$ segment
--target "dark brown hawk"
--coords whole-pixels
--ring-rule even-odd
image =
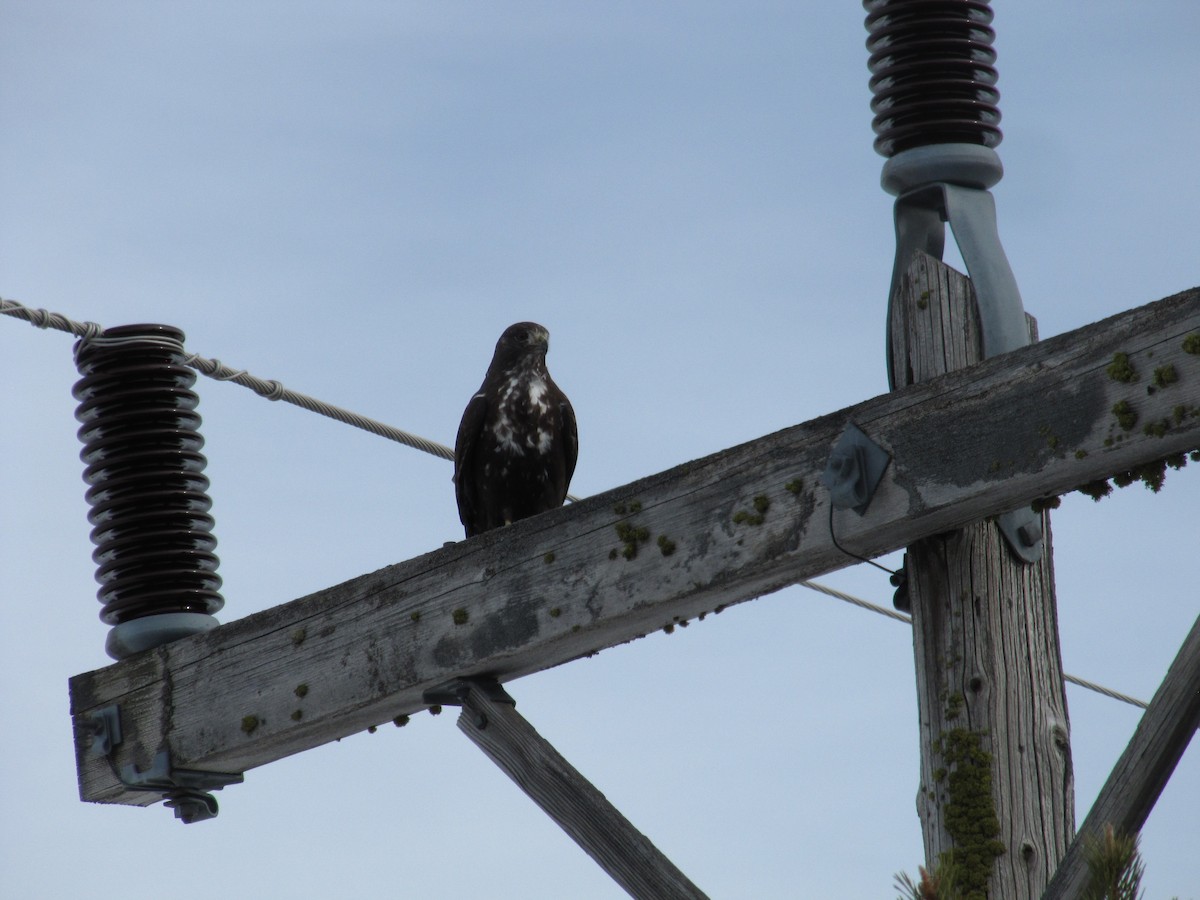
[[[480,389],[468,402],[456,437],[454,482],[460,518],[469,537],[563,505],[577,460],[578,440],[575,416],[569,400],[553,382],[546,367],[549,332],[537,323],[523,322],[508,327],[497,342],[495,352]]]

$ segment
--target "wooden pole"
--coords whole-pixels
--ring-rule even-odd
[[[1007,546],[995,522],[989,519],[909,545],[906,562],[912,611],[920,728],[921,763],[917,810],[922,823],[927,866],[952,861],[965,896],[1037,900],[1074,835],[1073,787],[1068,724],[1056,618],[1049,519],[1043,518],[1044,552],[1039,562],[1024,565]],[[982,360],[980,324],[969,279],[927,255],[917,255],[894,303],[890,330],[897,387],[918,383]],[[959,449],[949,440],[939,450],[949,460]]]
[[[465,692],[458,727],[632,897],[659,900],[708,900],[706,896],[660,851],[515,710],[515,705],[473,680],[463,681]]]
[[[1111,773],[1041,900],[1069,900],[1079,896],[1088,877],[1084,848],[1085,840],[1101,835],[1105,825],[1111,824],[1117,832],[1131,836],[1140,830],[1200,724],[1200,621],[1198,617],[1137,727],[1131,740]]]

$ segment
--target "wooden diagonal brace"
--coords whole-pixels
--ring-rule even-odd
[[[462,708],[457,726],[632,897],[659,900],[704,900],[708,898],[678,868],[517,712],[511,699],[477,679],[462,680]]]
[[[1085,851],[1086,842],[1101,837],[1105,826],[1111,824],[1118,833],[1128,835],[1139,832],[1200,724],[1200,621],[1198,617],[1141,719],[1129,743],[1116,764],[1043,895],[1041,900],[1067,900],[1080,896],[1089,876]]]

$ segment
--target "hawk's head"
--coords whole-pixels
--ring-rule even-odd
[[[509,326],[500,337],[497,343],[492,363],[493,370],[509,370],[516,367],[528,367],[544,361],[549,345],[549,334],[547,329],[537,323],[522,322]]]

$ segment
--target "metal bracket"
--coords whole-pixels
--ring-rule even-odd
[[[819,477],[819,481],[829,489],[834,508],[852,509],[860,515],[864,514],[891,459],[890,455],[850,421],[834,447],[825,469]]]
[[[176,818],[187,824],[216,817],[219,811],[217,801],[208,791],[243,782],[245,777],[239,773],[226,773],[172,768],[168,750],[161,750],[156,755],[150,768],[140,771],[132,763],[122,767],[118,777],[129,790],[148,791],[162,794],[167,807],[174,809]]]
[[[479,689],[493,702],[516,706],[516,701],[503,688],[496,678],[488,676],[474,676],[465,678],[457,678],[431,689],[426,690],[423,694],[423,702],[430,705],[445,705],[465,707],[467,697],[472,687]],[[476,727],[482,729],[487,727],[486,715],[474,710]]]
[[[113,704],[83,715],[83,728],[89,738],[89,756],[107,756],[122,739],[119,705]]]
[[[156,755],[149,769],[139,771],[133,763],[123,766],[117,776],[123,785],[130,790],[160,793],[167,807],[174,809],[176,817],[186,824],[216,817],[218,810],[217,801],[208,791],[243,782],[245,777],[239,773],[225,773],[171,768],[169,751],[161,750]],[[114,704],[83,714],[81,728],[89,737],[88,753],[92,756],[110,756],[116,746],[122,742],[122,735],[119,704]]]
[[[1003,168],[993,149],[973,144],[940,144],[908,149],[886,161],[881,178],[884,189],[896,196],[894,215],[897,243],[888,313],[891,319],[892,306],[914,254],[921,250],[941,260],[945,241],[945,224],[949,224],[974,287],[978,307],[985,359],[1030,344],[1030,334],[1017,284],[999,238],[994,199],[988,190],[1002,178]],[[1013,551],[1025,563],[1037,562],[1044,550],[1041,515],[1022,508],[997,517],[1000,530]],[[891,342],[887,342],[889,385],[895,388]]]

